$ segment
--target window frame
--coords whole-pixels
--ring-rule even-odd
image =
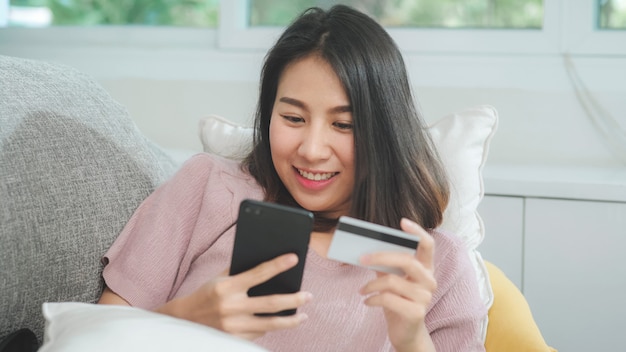
[[[605,57],[626,56],[626,47],[618,44],[626,42],[626,30],[596,30],[597,7],[594,0],[544,0],[544,25],[542,29],[529,30],[511,29],[387,29],[403,52],[409,54],[450,55],[529,55],[550,56],[566,54],[576,56],[600,56]],[[30,47],[34,52],[56,46],[78,50],[82,47],[110,47],[139,49],[143,48],[165,50],[169,49],[194,51],[203,50],[233,52],[265,52],[277,38],[283,28],[277,27],[251,28],[247,26],[247,0],[220,0],[220,19],[216,29],[135,26],[89,27],[71,27],[26,28],[14,27],[0,28],[0,53],[6,47]],[[0,9],[8,7],[9,0],[0,0]],[[0,12],[5,14],[4,21],[8,21],[5,10]],[[0,15],[0,25],[4,19]]]
[[[4,28],[8,26],[8,20],[9,4],[9,0],[0,0],[0,29]]]
[[[542,29],[442,29],[420,28],[388,28],[387,30],[397,43],[404,53],[432,53],[443,54],[447,53],[494,54],[552,54],[558,52],[561,16],[559,14],[561,0],[545,0],[544,8],[545,24]],[[221,49],[238,49],[267,50],[280,34],[282,27],[260,27],[252,28],[247,25],[248,11],[248,0],[221,0],[218,44]]]
[[[619,45],[619,43],[626,43],[626,30],[597,29],[597,24],[598,8],[593,0],[562,0],[564,8],[563,44],[562,53],[578,56],[596,55],[609,56],[622,56],[626,55],[626,45]],[[593,15],[589,17],[589,9]]]

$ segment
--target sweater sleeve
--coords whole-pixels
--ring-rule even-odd
[[[426,318],[426,324],[437,351],[485,351],[484,343],[482,339],[481,328],[483,322],[487,315],[487,308],[481,300],[475,272],[472,266],[467,252],[460,241],[453,236],[435,232],[433,235],[436,241],[435,252],[435,275],[438,284],[438,288],[433,297],[432,306]]]
[[[205,154],[199,154],[188,160],[173,177],[155,190],[137,209],[114,243],[103,258],[105,265],[103,276],[107,286],[132,305],[146,309],[153,309],[167,302],[182,282],[193,259],[198,255],[190,246],[192,242],[198,220],[206,202],[230,204],[232,200],[232,194],[228,192],[226,187],[220,187],[220,171],[212,157]],[[212,229],[203,235],[206,241],[213,241],[226,228],[234,223],[231,207],[214,208],[211,216]]]

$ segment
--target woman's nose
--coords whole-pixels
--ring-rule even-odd
[[[312,161],[323,159],[327,159],[331,156],[330,135],[322,128],[310,128],[304,134],[298,150],[299,153],[302,157]]]

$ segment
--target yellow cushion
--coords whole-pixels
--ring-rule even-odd
[[[494,296],[493,304],[488,313],[489,321],[485,344],[486,351],[491,352],[501,351],[512,352],[556,352],[556,350],[547,345],[543,338],[539,329],[534,320],[529,306],[525,298],[515,285],[511,282],[501,270],[492,263],[485,261]]]

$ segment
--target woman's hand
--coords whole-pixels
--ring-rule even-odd
[[[419,239],[419,245],[415,256],[403,253],[387,252],[372,253],[361,258],[361,262],[365,265],[376,265],[396,267],[404,270],[405,276],[383,273],[377,273],[377,278],[369,282],[361,289],[360,293],[368,296],[365,300],[366,305],[374,307],[383,307],[386,318],[389,338],[396,351],[434,351],[434,347],[425,326],[424,320],[434,292],[437,286],[434,276],[434,240],[428,233],[417,224],[407,219],[402,219],[401,226],[403,231],[417,235]]]
[[[253,339],[261,336],[269,331],[296,327],[307,318],[306,314],[300,313],[290,316],[277,316],[263,317],[255,316],[254,313],[270,313],[299,307],[312,299],[311,293],[299,292],[291,294],[282,294],[254,297],[248,297],[247,290],[289,269],[297,264],[298,259],[295,254],[286,254],[261,264],[252,269],[234,276],[227,276],[227,272],[205,284],[189,296],[179,298],[171,301],[156,311],[200,323],[246,339]]]

